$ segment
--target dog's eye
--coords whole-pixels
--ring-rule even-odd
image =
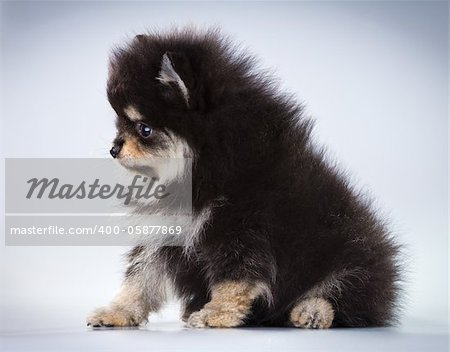
[[[144,138],[148,138],[151,134],[152,132],[152,128],[147,125],[143,123],[138,123],[137,126],[137,130],[140,135]]]

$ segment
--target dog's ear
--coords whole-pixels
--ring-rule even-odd
[[[170,103],[179,103],[180,99],[186,108],[193,108],[193,99],[192,88],[194,85],[194,78],[190,63],[185,54],[173,52],[167,52],[162,56],[159,74],[157,80],[162,83],[162,89],[163,97]]]

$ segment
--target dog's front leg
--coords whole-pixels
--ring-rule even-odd
[[[108,306],[96,309],[87,319],[87,325],[95,327],[115,327],[136,326],[147,321],[149,313],[157,311],[166,300],[166,277],[164,271],[152,255],[141,247],[137,247],[129,253],[129,265],[126,276],[120,291]]]
[[[242,325],[245,319],[250,312],[253,303],[256,298],[267,293],[267,289],[265,285],[257,282],[239,281],[225,281],[215,285],[211,289],[211,300],[199,311],[191,314],[187,322],[187,326],[192,327],[234,327]]]

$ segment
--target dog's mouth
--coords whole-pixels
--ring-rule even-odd
[[[156,179],[165,184],[169,184],[183,177],[187,171],[185,169],[187,166],[185,158],[179,158],[171,157],[169,153],[165,154],[161,153],[160,154],[155,152],[154,155],[149,152],[144,153],[145,156],[135,157],[125,154],[116,157],[117,161],[127,170],[133,174],[138,174],[147,177]]]
[[[168,161],[164,159],[156,157],[138,158],[134,158],[127,156],[122,157],[118,158],[120,165],[133,175],[140,175],[150,179],[154,178],[164,183],[170,183],[174,177],[168,177],[169,174],[174,174],[169,172],[171,170],[167,166]]]
[[[129,156],[122,156],[118,158],[117,159],[121,165],[127,169],[142,173],[146,173],[144,172],[149,171],[152,169],[152,158],[133,158]]]

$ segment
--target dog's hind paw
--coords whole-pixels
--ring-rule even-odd
[[[331,304],[326,300],[322,298],[309,298],[299,302],[292,310],[290,315],[290,319],[293,325],[297,327],[315,329],[325,329],[331,327],[334,317],[334,312]]]

